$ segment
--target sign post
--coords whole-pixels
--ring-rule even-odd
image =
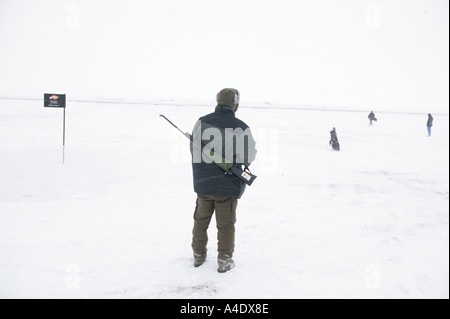
[[[64,164],[65,148],[65,120],[66,100],[66,95],[64,94],[51,94],[45,93],[44,96],[44,107],[63,108],[63,158],[63,162]]]

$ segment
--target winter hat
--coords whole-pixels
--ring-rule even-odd
[[[218,106],[219,105],[226,105],[230,107],[235,111],[237,111],[239,104],[240,95],[238,90],[231,88],[227,88],[223,89],[218,93],[216,98]]]

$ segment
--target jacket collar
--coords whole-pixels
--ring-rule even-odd
[[[219,105],[221,104],[217,105],[215,111],[227,114],[231,114],[231,115],[235,116],[235,111],[230,107],[226,105]]]

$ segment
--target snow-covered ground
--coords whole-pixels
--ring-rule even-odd
[[[367,118],[368,110],[350,112],[242,107],[237,115],[251,126],[258,144],[259,154],[252,171],[259,177],[239,203],[235,254],[236,268],[224,275],[216,272],[216,234],[214,219],[210,229],[209,258],[203,266],[194,269],[190,246],[195,198],[192,187],[189,147],[186,139],[158,116],[162,112],[185,130],[190,131],[198,117],[212,111],[214,107],[173,105],[113,104],[68,102],[66,114],[66,137],[65,164],[62,163],[62,110],[45,108],[41,101],[0,100],[0,298],[449,298],[449,115],[434,115],[433,137],[426,137],[426,114],[377,113],[378,121],[370,128]],[[331,127],[336,127],[342,152],[332,152],[328,144]]]

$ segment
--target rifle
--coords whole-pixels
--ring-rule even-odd
[[[248,167],[242,169],[241,165],[234,163],[229,163],[221,154],[217,154],[212,150],[208,150],[210,149],[205,150],[205,146],[202,142],[203,149],[202,152],[212,160],[214,164],[222,170],[227,174],[233,174],[245,183],[250,186],[251,186],[257,176],[251,173]],[[162,117],[174,127],[182,134],[186,137],[191,141],[193,141],[192,135],[186,132],[184,132],[179,128],[171,121],[166,117],[162,114],[159,115]]]

